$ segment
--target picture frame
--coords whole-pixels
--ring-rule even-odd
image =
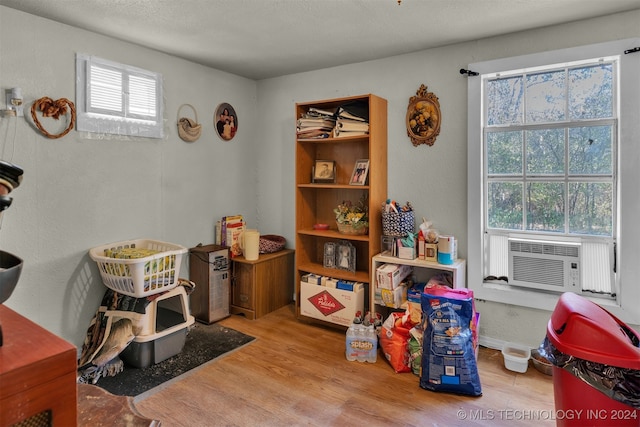
[[[324,245],[324,262],[323,264],[324,268],[336,268],[336,249],[335,251],[336,244],[333,242],[326,242]]]
[[[336,249],[336,268],[352,272],[356,272],[356,248],[350,243],[345,241],[337,244]]]
[[[235,137],[238,127],[238,117],[236,111],[230,104],[225,102],[220,104],[216,107],[215,114],[213,120],[218,136],[225,141],[230,141]]]
[[[312,183],[336,183],[336,166],[335,161],[329,160],[315,160],[312,172]]]
[[[428,91],[426,86],[422,84],[416,93],[416,96],[410,97],[406,117],[406,125],[407,133],[414,146],[424,144],[432,146],[440,132],[441,118],[441,112],[438,97],[434,94]]]
[[[356,160],[349,184],[352,185],[360,185],[362,186],[366,184],[368,174],[369,166],[369,159],[359,159]]]

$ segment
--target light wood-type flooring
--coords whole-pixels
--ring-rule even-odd
[[[200,368],[154,393],[135,400],[135,406],[143,416],[159,420],[163,427],[248,426],[360,426],[365,427],[388,426],[555,426],[552,377],[539,373],[531,364],[524,375],[505,369],[500,351],[481,348],[477,364],[484,394],[478,398],[424,390],[419,387],[419,378],[411,373],[396,374],[379,352],[376,364],[347,361],[345,357],[345,332],[299,321],[295,317],[294,308],[292,304],[256,320],[249,320],[237,314],[218,322],[223,325],[256,337],[255,341]]]

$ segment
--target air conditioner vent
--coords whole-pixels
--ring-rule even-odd
[[[509,240],[510,251],[524,253],[542,254],[549,255],[558,256],[579,257],[579,246],[575,245],[567,245],[555,243],[545,243],[534,241],[513,240]]]
[[[564,261],[551,259],[532,258],[513,256],[513,281],[526,282],[533,284],[537,283],[561,288],[563,286],[564,268]]]

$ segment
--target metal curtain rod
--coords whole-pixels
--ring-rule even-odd
[[[476,76],[480,73],[469,70],[467,70],[462,68],[459,70],[460,74],[465,74],[468,76]]]
[[[624,51],[624,54],[628,54],[638,52],[640,52],[640,47],[634,47],[636,48],[629,49]]]

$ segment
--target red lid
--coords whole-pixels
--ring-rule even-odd
[[[567,292],[562,294],[549,321],[547,329],[547,335],[552,344],[562,353],[586,360],[611,366],[633,369],[640,369],[640,349],[637,344],[640,340],[637,333],[603,308],[587,299],[576,294]]]

